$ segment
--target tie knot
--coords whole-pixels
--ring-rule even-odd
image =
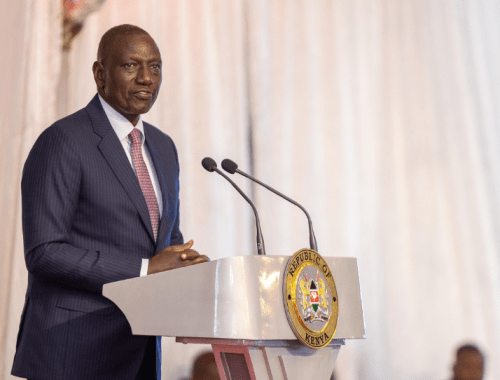
[[[141,143],[141,131],[136,128],[134,128],[130,134],[131,140],[133,145],[140,145]]]

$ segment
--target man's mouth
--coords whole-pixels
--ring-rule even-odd
[[[152,98],[152,92],[146,91],[138,91],[133,93],[134,96],[140,99],[148,100]]]

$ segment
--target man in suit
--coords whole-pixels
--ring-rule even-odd
[[[161,57],[158,47],[146,31],[131,25],[121,25],[110,30],[102,36],[93,70],[98,93],[85,108],[55,123],[41,134],[31,151],[25,164],[22,181],[23,230],[25,257],[29,275],[25,304],[21,319],[12,374],[33,380],[160,379],[161,352],[160,339],[156,337],[134,336],[124,315],[113,303],[102,295],[103,284],[205,262],[208,258],[191,249],[193,242],[184,243],[179,227],[179,168],[177,152],[170,137],[141,119],[141,114],[148,112],[155,101],[161,84]]]

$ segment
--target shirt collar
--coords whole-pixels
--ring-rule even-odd
[[[106,115],[108,118],[112,127],[117,135],[120,141],[124,140],[131,133],[134,128],[131,122],[122,115],[108,104],[99,94],[98,96]],[[145,139],[144,128],[142,118],[139,114],[139,121],[135,127],[141,132],[141,144],[144,144]]]

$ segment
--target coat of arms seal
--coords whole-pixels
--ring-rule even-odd
[[[318,349],[327,346],[335,334],[338,316],[338,296],[333,276],[327,264],[318,252],[310,249],[302,249],[294,254],[289,260],[286,267],[283,288],[286,314],[290,325],[295,334],[300,341],[309,347]]]

